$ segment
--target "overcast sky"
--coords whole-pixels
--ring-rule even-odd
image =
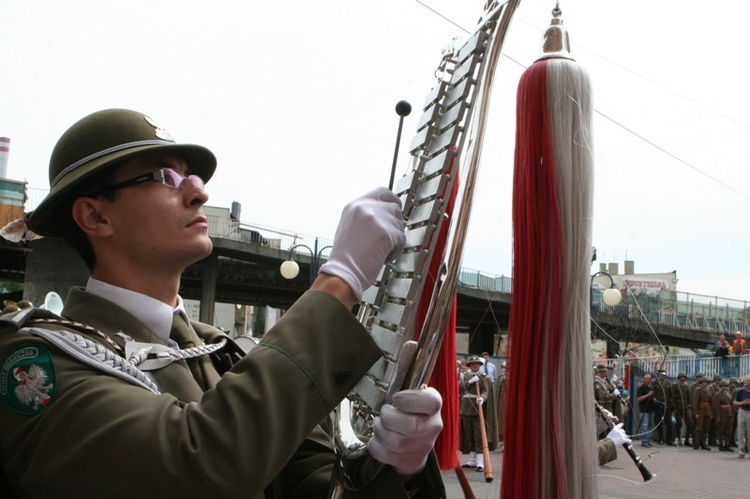
[[[136,108],[159,121],[180,142],[201,143],[214,151],[220,161],[217,173],[209,185],[210,205],[230,207],[232,201],[241,202],[243,221],[332,238],[342,205],[357,195],[388,182],[398,121],[394,105],[406,98],[416,109],[405,121],[402,144],[409,144],[443,46],[464,32],[414,0],[347,1],[341,0],[254,2],[227,0],[216,2],[141,0],[122,2],[41,0],[3,3],[0,18],[0,45],[3,49],[0,85],[0,135],[12,138],[8,177],[28,180],[30,188],[48,188],[47,160],[57,138],[71,124],[88,113],[111,107]],[[747,2],[722,0],[710,4],[693,0],[630,1],[572,0],[559,3],[577,61],[589,71],[594,92],[595,186],[594,241],[601,262],[635,261],[636,273],[677,272],[679,291],[748,300],[750,231],[746,228],[750,200],[748,72],[746,60]],[[509,31],[497,81],[464,266],[497,274],[511,275],[511,191],[516,88],[523,69],[537,58],[542,33],[550,21],[554,1],[523,0]],[[461,26],[472,31],[484,3],[477,0],[423,0]],[[405,173],[408,158],[402,153],[398,177]]]

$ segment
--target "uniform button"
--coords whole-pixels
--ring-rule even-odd
[[[344,384],[348,382],[352,379],[353,375],[353,372],[347,369],[341,371],[336,374],[335,381],[339,384]]]

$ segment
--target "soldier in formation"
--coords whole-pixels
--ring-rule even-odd
[[[695,437],[693,443],[693,449],[711,450],[708,444],[710,425],[712,417],[711,396],[708,387],[709,381],[706,377],[701,376],[699,381],[700,385],[693,388],[691,401],[695,423]]]
[[[489,377],[480,370],[483,365],[483,359],[478,356],[470,356],[467,360],[468,371],[462,373],[459,382],[460,407],[459,411],[461,423],[461,452],[470,456],[464,467],[473,468],[480,472],[484,471],[483,447],[481,434],[482,430],[479,415],[479,407],[483,405],[487,399],[492,385]]]
[[[662,369],[657,371],[657,378],[654,383],[655,399],[660,402],[663,408],[655,413],[656,442],[660,444],[666,444],[674,447],[674,431],[672,423],[672,415],[674,408],[671,391],[671,382],[666,379],[666,371]]]
[[[729,383],[725,380],[721,380],[719,384],[721,390],[713,396],[712,403],[714,418],[716,422],[718,447],[720,451],[731,451],[733,410],[732,407],[732,399],[728,389]]]
[[[676,423],[676,432],[678,445],[683,445],[681,438],[683,425],[685,428],[685,435],[684,446],[692,446],[692,441],[694,428],[691,402],[690,395],[690,388],[687,382],[687,377],[685,372],[678,372],[678,381],[671,386],[671,397]]]

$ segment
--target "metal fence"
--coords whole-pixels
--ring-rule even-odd
[[[694,378],[697,373],[701,373],[710,378],[717,375],[724,379],[735,378],[739,380],[746,376],[750,376],[750,354],[739,356],[732,356],[724,358],[707,355],[676,355],[652,357],[645,357],[606,359],[595,360],[592,365],[604,365],[611,369],[619,378],[625,377],[625,366],[629,364],[631,372],[655,373],[660,369],[665,370],[667,377],[676,378],[679,372],[684,372],[688,378]]]

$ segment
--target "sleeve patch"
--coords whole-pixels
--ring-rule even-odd
[[[16,348],[5,357],[0,365],[0,401],[12,411],[26,415],[34,415],[40,413],[51,404],[55,395],[56,371],[52,356],[44,346],[28,344]]]

